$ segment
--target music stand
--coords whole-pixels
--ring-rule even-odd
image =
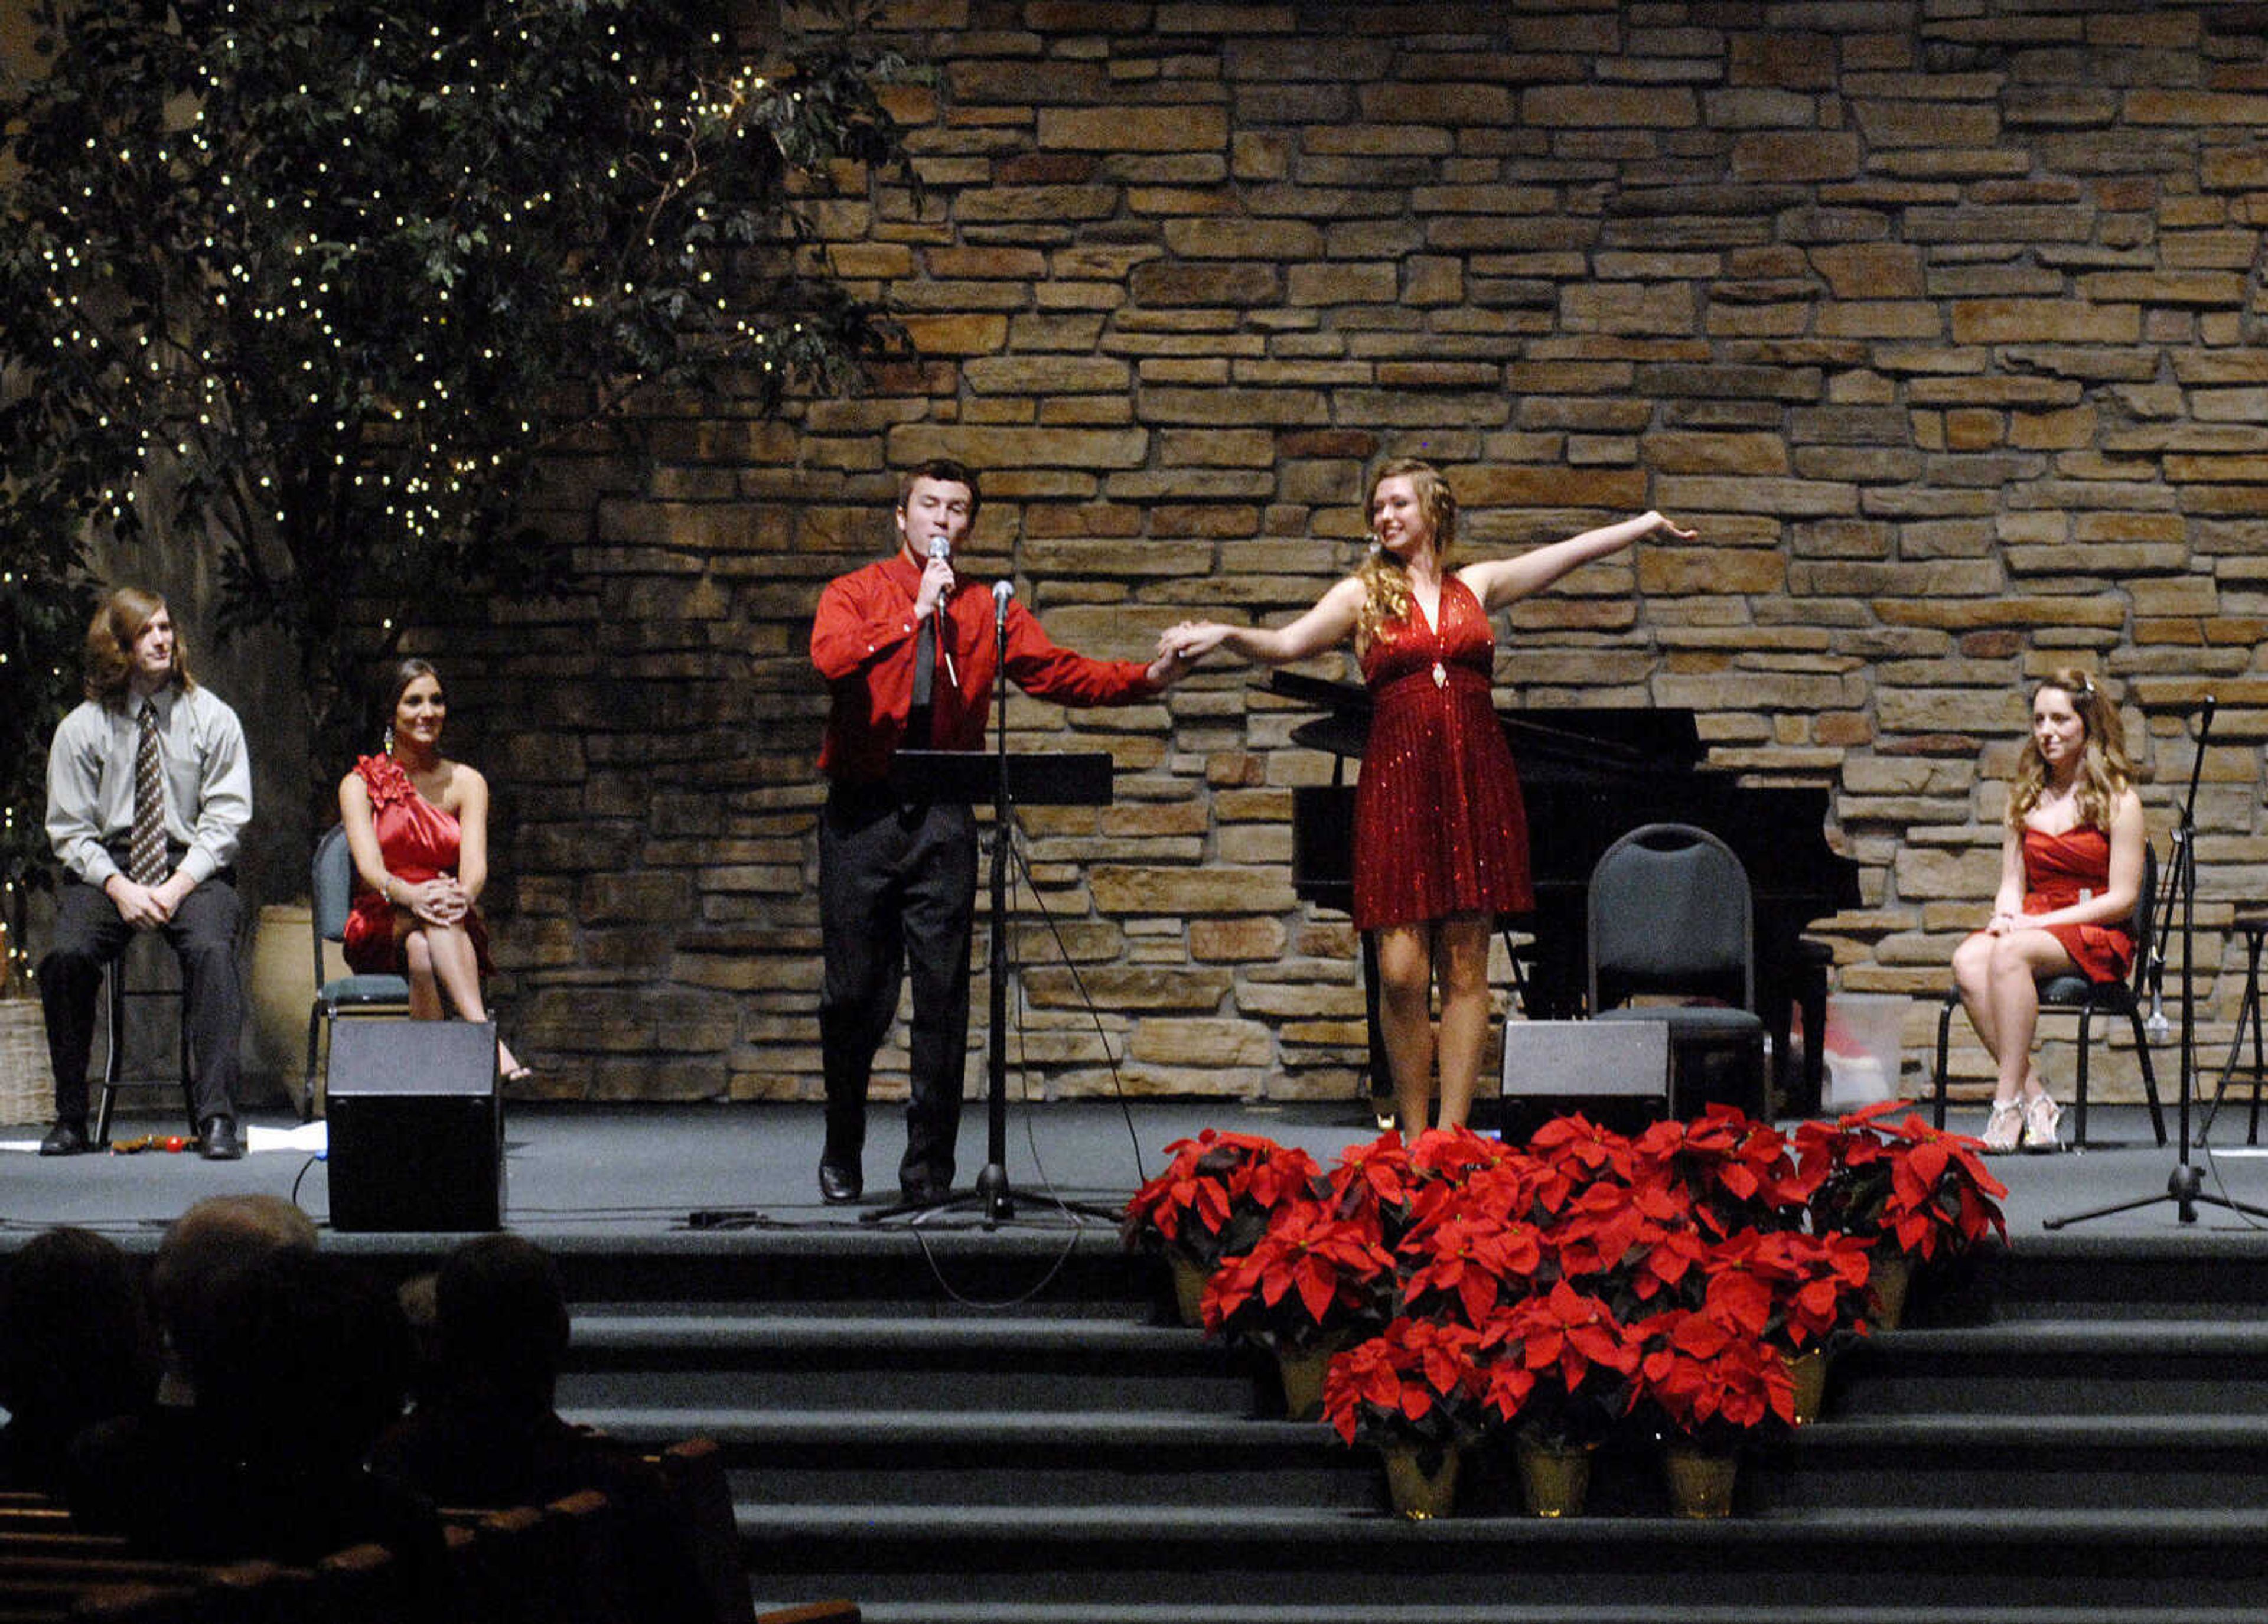
[[[1007,877],[1015,805],[1108,805],[1113,799],[1113,759],[1106,753],[1009,753],[1005,742],[1005,695],[997,695],[998,741],[995,752],[899,751],[894,760],[890,783],[909,800],[994,805],[995,818],[991,834],[990,976],[987,1103],[987,1159],[972,1191],[957,1194],[947,1191],[860,1214],[865,1223],[975,1204],[982,1207],[988,1228],[1013,1216],[1014,1204],[1006,1171],[1006,990],[1009,974]],[[1057,1199],[1062,1209],[1116,1220],[1117,1213]]]
[[[2051,1231],[2073,1224],[2170,1201],[2176,1205],[2179,1223],[2194,1224],[2198,1203],[2267,1219],[2268,1209],[2203,1192],[2203,1170],[2191,1163],[2190,1127],[2195,1052],[2195,1025],[2192,973],[2196,880],[2194,807],[2203,759],[2215,710],[2215,700],[2208,694],[2203,701],[2196,750],[2180,823],[2172,835],[2173,850],[2159,905],[2164,911],[2172,899],[2179,899],[2183,955],[2180,984],[2180,1036],[2177,1160],[2163,1194],[2138,1198],[2072,1215],[2043,1220],[2043,1227]],[[2162,911],[2155,969],[2161,973],[2170,913]],[[2138,951],[2147,951],[2148,944],[2138,944]]]

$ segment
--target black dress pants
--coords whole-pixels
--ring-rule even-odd
[[[200,1125],[215,1114],[234,1118],[244,1004],[234,950],[241,912],[232,871],[222,870],[198,885],[161,930],[181,966],[185,1022],[191,1060],[194,1115]],[[134,932],[102,889],[66,878],[60,890],[51,948],[37,969],[55,1080],[57,1120],[84,1124],[89,1107],[88,1063],[103,967],[122,954]]]
[[[866,1099],[873,1062],[895,1014],[901,987],[909,968],[912,988],[907,1147],[900,1169],[902,1187],[942,1192],[953,1180],[965,1076],[977,849],[973,814],[968,805],[903,804],[887,790],[836,786],[822,812],[820,834],[820,890],[824,967],[821,1023],[827,1108],[823,1162],[858,1171],[865,1137]]]

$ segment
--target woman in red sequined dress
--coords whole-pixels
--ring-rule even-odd
[[[1526,824],[1516,774],[1491,699],[1494,642],[1490,616],[1582,565],[1657,533],[1694,540],[1653,512],[1512,557],[1444,568],[1456,535],[1457,505],[1447,481],[1429,463],[1406,459],[1386,463],[1373,480],[1368,506],[1374,552],[1357,574],[1337,583],[1303,616],[1279,630],[1187,622],[1165,633],[1160,650],[1194,659],[1219,646],[1270,665],[1305,658],[1352,638],[1374,706],[1356,799],[1353,916],[1358,928],[1375,933],[1381,985],[1380,1016],[1403,1132],[1412,1138],[1426,1126],[1438,1069],[1441,1127],[1464,1124],[1476,1088],[1489,1022],[1488,952],[1494,916],[1532,908]],[[1442,1003],[1438,1038],[1429,1012],[1436,981]]]
[[[2129,928],[2144,871],[2145,820],[2115,711],[2090,675],[2070,668],[2058,671],[2034,693],[2031,731],[2009,788],[1999,884],[1989,923],[1961,943],[1952,959],[1955,980],[1970,1019],[1999,1068],[1995,1095],[1983,1139],[1988,1151],[2054,1151],[2060,1113],[2031,1063],[2040,978],[2077,973],[2098,982],[2120,980],[2129,972],[2137,946]]]
[[[412,657],[394,672],[386,751],[360,760],[339,786],[339,805],[358,883],[343,937],[346,962],[359,974],[401,974],[409,981],[411,1018],[440,1020],[453,1009],[461,1019],[486,1021],[482,979],[491,971],[485,926],[475,905],[487,879],[488,786],[478,771],[438,753],[447,702],[431,663]],[[499,1040],[497,1065],[505,1081],[522,1081],[531,1074]]]

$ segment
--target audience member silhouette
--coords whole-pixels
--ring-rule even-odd
[[[373,1467],[445,1507],[475,1508],[541,1504],[588,1488],[603,1491],[622,1521],[630,1591],[641,1619],[689,1621],[707,1615],[691,1543],[660,1473],[631,1449],[563,1420],[555,1407],[557,1381],[570,1343],[571,1319],[556,1264],[544,1250],[518,1236],[497,1233],[466,1242],[446,1259],[435,1283],[437,1366],[433,1395],[392,1429],[373,1453]]]
[[[284,1250],[313,1253],[319,1242],[314,1223],[293,1203],[274,1195],[243,1194],[211,1197],[195,1203],[170,1225],[151,1262],[148,1290],[167,1362],[158,1402],[185,1407],[194,1398],[189,1370],[196,1362],[198,1346],[207,1334],[211,1310],[223,1287],[235,1274]]]
[[[154,1400],[158,1374],[158,1346],[145,1310],[139,1270],[123,1251],[107,1238],[83,1229],[63,1227],[45,1231],[19,1248],[0,1277],[0,1401],[11,1416],[0,1437],[0,1488],[53,1492],[61,1486],[64,1451],[74,1437],[92,1424],[144,1412]]]
[[[149,1555],[210,1562],[261,1557],[300,1566],[364,1541],[386,1545],[401,1562],[409,1593],[440,1598],[448,1585],[441,1526],[430,1503],[366,1469],[371,1445],[401,1411],[411,1360],[409,1334],[391,1292],[350,1261],[286,1246],[221,1278],[201,1317],[188,1370],[196,1401],[151,1426],[96,1428],[73,1450],[68,1492],[74,1520],[94,1531],[121,1533]]]
[[[264,1194],[214,1196],[195,1203],[169,1226],[151,1264],[146,1290],[162,1359],[154,1400],[146,1408],[88,1427],[70,1444],[61,1467],[61,1485],[77,1520],[99,1530],[126,1532],[141,1478],[171,1463],[198,1459],[225,1443],[210,1438],[195,1407],[195,1370],[208,1361],[218,1304],[238,1275],[284,1253],[313,1255],[318,1235],[313,1222],[291,1202]]]

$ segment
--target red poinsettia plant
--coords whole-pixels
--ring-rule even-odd
[[[1959,1254],[1996,1233],[2006,1241],[2005,1218],[1998,1201],[2007,1191],[1984,1167],[1977,1141],[1933,1128],[1911,1111],[1900,1121],[1889,1120],[1904,1103],[1893,1100],[1874,1104],[1830,1125],[1808,1122],[1798,1128],[1796,1140],[1801,1168],[1817,1179],[1809,1206],[1815,1232],[1845,1232],[1920,1262]]]
[[[1498,1311],[1532,1294],[1549,1258],[1541,1230],[1524,1219],[1486,1209],[1469,1212],[1454,1209],[1406,1236],[1395,1252],[1403,1271],[1402,1296],[1410,1312],[1450,1319],[1478,1330]]]
[[[1760,1436],[1795,1426],[1793,1385],[1785,1358],[1752,1333],[1711,1311],[1676,1308],[1651,1318],[1632,1329],[1643,1352],[1638,1366],[1638,1394],[1668,1434],[1711,1452],[1729,1452]]]
[[[1399,1444],[1438,1451],[1476,1443],[1484,1432],[1483,1373],[1476,1354],[1479,1334],[1461,1324],[1405,1316],[1394,1319],[1380,1334],[1332,1356],[1324,1383],[1323,1417],[1345,1443],[1381,1446]]]
[[[1383,1246],[1375,1214],[1341,1215],[1324,1201],[1309,1198],[1279,1206],[1258,1240],[1244,1256],[1225,1260],[1207,1282],[1202,1300],[1203,1324],[1208,1334],[1243,1336],[1279,1350],[1316,1349],[1336,1337],[1373,1334],[1391,1317],[1396,1296],[1395,1261]]]
[[[1142,1185],[1129,1201],[1121,1226],[1125,1244],[1178,1253],[1202,1269],[1211,1270],[1226,1257],[1241,1254],[1259,1238],[1275,1211],[1291,1201],[1314,1199],[1320,1190],[1321,1171],[1309,1153],[1260,1136],[1207,1129],[1167,1146],[1168,1166]]]
[[[1633,1394],[1631,1382],[1642,1350],[1606,1303],[1577,1290],[1562,1280],[1543,1293],[1527,1297],[1494,1316],[1480,1331],[1477,1350],[1485,1377],[1484,1400],[1491,1418],[1563,1447],[1598,1443],[1630,1407]]]
[[[1699,1274],[1704,1284],[1702,1308],[1719,1322],[1763,1341],[1785,1356],[1825,1349],[1837,1336],[1865,1334],[1871,1264],[1867,1243],[1855,1237],[1746,1230],[1727,1237],[1712,1249]]]
[[[1822,1174],[1800,1168],[1785,1135],[1771,1124],[1754,1121],[1729,1106],[1712,1104],[1695,1121],[1666,1120],[1653,1124],[1634,1142],[1636,1184],[1664,1180],[1690,1197],[1689,1212],[1711,1237],[1723,1237],[1742,1229],[1799,1230],[1805,1222],[1808,1202]]]

